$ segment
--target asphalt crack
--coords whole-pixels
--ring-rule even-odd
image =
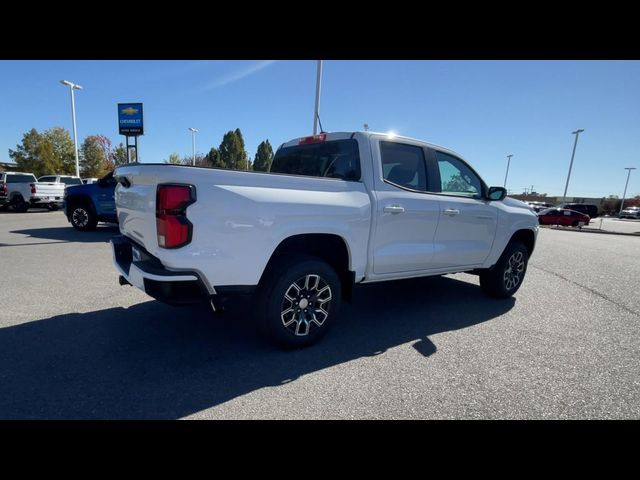
[[[555,276],[562,279],[595,295],[634,315],[640,317],[640,312],[635,311],[611,298],[592,288],[572,280],[562,275],[550,270],[534,265],[530,264],[529,266],[535,268],[544,272]]]

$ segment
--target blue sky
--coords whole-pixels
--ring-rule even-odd
[[[640,61],[324,61],[320,119],[326,131],[359,130],[366,121],[372,130],[396,132],[449,147],[467,158],[489,184],[503,185],[507,154],[513,154],[507,187],[515,193],[521,193],[525,186],[552,195],[562,195],[573,143],[572,130],[584,128],[579,140],[568,195],[591,197],[622,194],[627,174],[623,167],[640,165]],[[125,140],[117,134],[117,102],[144,102],[145,134],[140,140],[140,155],[142,162],[163,161],[170,153],[191,154],[191,135],[187,127],[198,127],[197,150],[202,153],[219,144],[225,131],[240,127],[252,158],[261,140],[268,138],[275,147],[292,138],[310,133],[312,128],[316,65],[313,61],[0,61],[0,160],[8,161],[8,150],[20,142],[23,133],[33,127],[42,130],[57,125],[72,129],[68,89],[57,82],[66,78],[85,87],[75,95],[79,138],[98,133],[107,135],[116,143]],[[632,173],[627,196],[640,195],[640,170]]]

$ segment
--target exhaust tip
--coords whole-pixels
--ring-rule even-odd
[[[122,286],[127,285],[131,285],[131,284],[124,276],[120,275],[119,278],[119,284]]]

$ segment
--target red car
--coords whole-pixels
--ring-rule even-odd
[[[590,218],[588,215],[570,209],[556,208],[551,208],[539,212],[538,216],[539,224],[544,225],[557,225],[579,227],[589,224]]]

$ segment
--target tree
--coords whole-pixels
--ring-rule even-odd
[[[223,168],[238,169],[245,169],[247,162],[247,153],[244,148],[244,141],[239,128],[234,131],[228,131],[224,136],[218,150]]]
[[[75,147],[69,132],[65,129],[61,127],[52,127],[41,134],[45,140],[51,143],[53,155],[57,158],[56,165],[59,161],[61,167],[55,171],[51,171],[48,173],[59,173],[71,175],[76,175],[75,152]]]
[[[200,154],[196,154],[195,159],[195,166],[202,167],[210,167],[208,160],[206,156]],[[183,165],[193,166],[194,162],[193,155],[184,155],[180,163]]]
[[[209,152],[206,156],[207,161],[209,166],[215,168],[227,168],[221,159],[219,150],[214,147],[212,147]]]
[[[174,164],[178,165],[182,164],[182,161],[180,157],[177,153],[173,153],[169,155],[169,158],[164,160],[164,163],[170,164]]]
[[[37,149],[37,153],[39,165],[44,173],[44,174],[55,174],[61,172],[63,167],[62,161],[60,159],[55,153],[53,144],[49,141],[44,139],[39,145]],[[43,173],[38,173],[37,177],[43,174]],[[75,172],[75,166],[74,168],[74,174]]]
[[[96,135],[96,140],[102,151],[106,173],[111,171],[115,168],[114,153],[112,149],[112,143],[110,139],[103,135]]]
[[[110,163],[105,147],[104,136],[100,135],[92,135],[87,137],[86,137],[82,145],[82,157],[80,161],[81,171],[83,177],[101,177],[109,171]]]
[[[465,178],[460,174],[456,174],[451,176],[450,180],[448,181],[442,191],[453,192],[465,192],[470,193],[475,190],[471,183]]]
[[[22,142],[16,146],[15,150],[9,149],[9,157],[14,160],[19,170],[21,171],[34,173],[37,177],[45,174],[46,172],[40,160],[38,151],[44,139],[42,135],[33,127],[31,130],[23,135]]]
[[[253,166],[255,171],[262,171],[266,172],[270,171],[271,166],[273,159],[273,150],[271,145],[267,139],[259,144],[254,160]]]
[[[117,166],[122,165],[127,163],[127,156],[126,147],[121,143],[119,143],[117,147],[113,150],[113,159],[115,166]]]

